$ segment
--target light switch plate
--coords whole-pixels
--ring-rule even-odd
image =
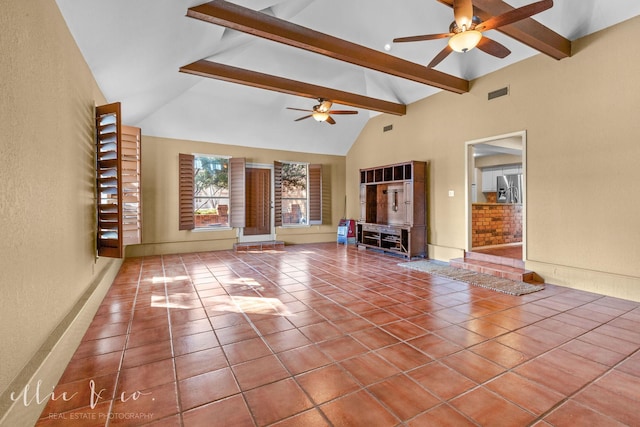
[[[454,194],[454,190],[449,190],[448,193],[448,197],[454,197],[455,193]]]

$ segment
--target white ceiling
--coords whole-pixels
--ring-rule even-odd
[[[180,67],[204,58],[229,65],[407,105],[440,91],[431,87],[374,71],[186,17],[187,8],[206,2],[198,0],[56,0],[67,24],[108,102],[122,101],[123,122],[141,127],[144,135],[316,153],[345,155],[374,111],[359,110],[359,115],[333,116],[338,124],[319,123],[311,119],[293,122],[306,113],[287,110],[286,107],[310,109],[316,102],[311,99],[180,73]],[[380,51],[396,37],[446,32],[453,18],[452,9],[434,0],[237,0],[233,3],[274,15],[279,18]],[[629,0],[556,0],[554,7],[532,18],[572,41],[640,14],[640,2]],[[452,54],[435,69],[469,80],[476,78],[537,54],[534,50],[494,30],[485,33],[513,51],[506,59],[497,59],[476,49],[464,54]],[[394,44],[388,53],[425,66],[446,44],[446,39],[430,41]],[[534,0],[506,0],[512,7],[527,5]]]

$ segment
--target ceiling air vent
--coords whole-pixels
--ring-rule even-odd
[[[488,93],[488,100],[493,100],[493,99],[508,95],[509,93],[509,86],[502,88]]]
[[[389,124],[391,125],[384,126],[383,128],[383,132],[387,132],[392,130],[393,129],[393,125]]]

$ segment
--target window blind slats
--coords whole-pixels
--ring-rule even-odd
[[[274,222],[274,226],[282,226],[283,217],[282,216],[282,162],[274,161]]]
[[[97,219],[98,226],[97,241],[98,256],[114,257],[121,258],[123,254],[122,238],[121,231],[122,225],[121,221],[122,209],[119,187],[121,176],[118,166],[119,162],[119,146],[121,134],[120,111],[120,103],[115,103],[96,108],[96,125],[97,137],[96,141],[97,165],[98,212]]]
[[[121,173],[122,202],[123,206],[122,221],[123,233],[123,246],[134,244],[138,244],[142,242],[142,206],[140,181],[141,177],[141,129],[136,127],[122,125],[121,138],[121,161],[120,165]]]
[[[229,159],[229,187],[230,209],[229,225],[232,227],[245,227],[246,223],[246,193],[245,189],[246,181],[246,164],[244,158],[239,158],[233,157]]]
[[[194,207],[194,203],[193,201],[195,185],[194,172],[194,156],[189,154],[185,154],[179,153],[179,230],[191,230],[195,228]]]
[[[97,246],[99,256],[123,258],[124,254],[124,246],[141,243],[141,197],[140,193],[141,157],[140,143],[141,139],[141,132],[139,128],[122,125],[120,121],[120,102],[102,106],[96,107],[96,143],[97,161],[96,168],[97,176],[96,180],[98,192],[97,221],[98,225]]]
[[[309,198],[309,224],[322,224],[322,165],[318,164],[309,164],[308,167],[309,178],[308,176],[309,186],[308,196]]]

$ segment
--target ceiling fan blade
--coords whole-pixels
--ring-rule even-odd
[[[453,33],[443,33],[439,34],[435,34],[423,35],[404,37],[392,39],[394,43],[401,42],[409,42],[422,41],[439,39],[449,37],[453,35]]]
[[[328,123],[332,125],[336,124],[335,120],[330,116],[329,116],[326,121]]]
[[[293,121],[297,121],[295,122],[302,120],[312,117],[312,115],[306,115],[308,116],[304,116],[299,118]]]
[[[477,46],[480,50],[493,56],[500,58],[504,58],[509,55],[511,51],[503,45],[493,40],[483,36]]]
[[[453,0],[454,17],[457,25],[461,30],[463,27],[470,30],[474,14],[472,0]]]
[[[436,66],[437,65],[449,55],[453,50],[448,44],[447,44],[443,50],[439,52],[436,56],[427,66],[427,68],[432,68]]]
[[[476,27],[480,31],[486,31],[514,23],[546,10],[553,6],[553,0],[543,0],[515,9],[487,20]]]
[[[335,114],[339,115],[350,114],[358,114],[358,111],[352,110],[331,110],[327,112],[329,113],[327,114]]]
[[[286,107],[286,109],[298,111],[309,112],[313,112],[312,110],[304,109],[295,108],[291,107]]]

